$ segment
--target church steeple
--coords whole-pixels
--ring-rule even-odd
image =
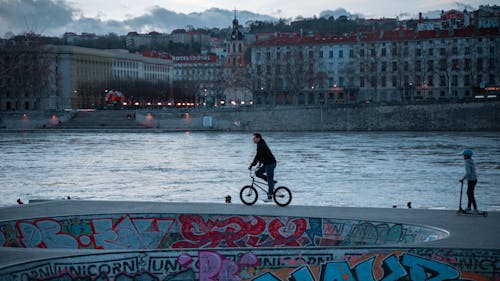
[[[232,29],[231,36],[230,40],[243,40],[243,35],[239,30],[239,25],[238,21],[236,17],[236,9],[234,12],[234,18],[232,22]]]
[[[245,50],[244,41],[244,37],[242,33],[239,29],[238,21],[236,17],[236,10],[235,10],[234,18],[232,22],[232,31],[229,39],[227,43],[227,52],[228,56],[227,61],[227,65],[233,67],[240,67],[244,66],[244,62],[243,58]]]

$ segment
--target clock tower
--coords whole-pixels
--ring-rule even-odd
[[[244,45],[244,37],[240,30],[239,31],[239,26],[238,21],[236,17],[236,10],[235,15],[232,24],[232,31],[226,47],[227,49],[227,67],[244,67],[244,54],[245,50]]]

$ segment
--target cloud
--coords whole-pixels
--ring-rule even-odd
[[[64,1],[56,0],[39,1],[33,0],[0,0],[0,36],[9,31],[17,34],[29,32],[40,33],[45,33],[48,31],[57,30],[59,27],[69,25],[73,20],[73,16],[78,13],[78,10],[70,7]]]
[[[335,19],[341,16],[345,16],[348,18],[356,18],[356,17],[360,18],[364,18],[364,16],[360,14],[352,14],[345,9],[343,8],[338,8],[334,10],[325,10],[320,13],[320,17],[325,18],[334,17]]]
[[[184,28],[191,26],[195,28],[223,28],[231,26],[234,15],[233,11],[214,8],[209,9],[203,12],[185,14],[179,13],[156,6],[152,7],[147,13],[121,21],[117,20],[103,20],[99,18],[84,17],[80,10],[72,8],[64,0],[49,0],[45,1],[33,0],[0,0],[0,37],[9,32],[16,34],[32,32],[48,36],[62,36],[65,32],[105,34],[112,32],[121,35],[134,31],[145,33],[153,31],[168,33],[175,29]],[[250,20],[258,20],[267,21],[276,20],[276,18],[245,11],[239,11],[237,15],[239,22],[243,24]]]

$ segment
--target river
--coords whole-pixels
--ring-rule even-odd
[[[154,133],[43,133],[23,132],[19,133],[0,133],[0,181],[1,189],[0,206],[14,205],[19,197],[24,202],[34,199],[57,199],[116,200],[177,202],[224,202],[224,197],[230,194],[235,204],[240,204],[239,189],[249,182],[248,164],[252,161],[256,149],[251,133],[202,132]],[[465,172],[461,151],[465,148],[473,149],[479,180],[476,189],[476,197],[480,210],[500,210],[500,132],[262,132],[264,137],[277,159],[276,178],[280,185],[287,185],[293,192],[292,205],[310,205],[356,207],[390,207],[406,208],[409,201],[413,208],[458,209],[460,179]]]

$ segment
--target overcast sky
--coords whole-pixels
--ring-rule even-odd
[[[367,18],[394,17],[415,17],[420,12],[425,12],[455,9],[476,9],[481,5],[491,5],[498,4],[498,0],[485,0],[481,1],[473,0],[458,1],[448,0],[380,0],[376,1],[368,0],[252,0],[248,1],[216,0],[209,1],[201,0],[135,0],[131,1],[117,0],[0,0],[0,37],[5,37],[10,32],[17,34],[31,31],[45,35],[60,36],[67,31],[80,33],[85,32],[100,34],[106,34],[112,32],[122,35],[130,31],[147,32],[153,31],[164,32],[170,32],[176,28],[185,28],[188,24],[197,27],[226,27],[231,24],[230,19],[235,8],[241,23],[252,18],[263,20],[274,18],[288,18],[320,16],[323,11],[344,11],[349,15],[357,15]],[[247,11],[255,14],[243,13]]]

